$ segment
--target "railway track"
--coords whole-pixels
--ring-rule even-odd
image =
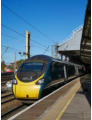
[[[24,104],[19,101],[15,99],[11,101],[2,105],[2,109],[1,116],[2,120],[6,120],[10,117],[14,115],[25,108],[29,106],[27,105],[31,105],[33,103],[29,104]],[[7,108],[7,109],[6,110],[6,108]]]
[[[18,112],[24,108],[28,106],[28,105],[21,103],[21,101],[14,99],[16,98],[12,98],[10,99],[9,99],[5,101],[4,101],[0,104],[2,105],[1,108],[1,118],[5,120],[9,118],[11,116]]]
[[[1,116],[3,119],[7,119],[8,118],[6,117],[11,116],[10,114],[13,112],[15,112],[15,111],[20,109],[21,107],[21,109],[25,107],[27,105],[21,104],[16,107],[12,108],[8,111],[2,114]],[[8,116],[7,116],[7,115],[8,115]]]
[[[1,104],[3,104],[11,101],[15,99],[14,95],[11,93],[4,95],[1,96]]]
[[[11,81],[14,75],[14,73],[2,73],[1,76],[1,86],[5,86],[6,82],[10,81],[10,79]]]
[[[13,95],[13,93],[7,93],[9,94],[6,93],[1,95],[1,99],[8,97]]]
[[[1,90],[1,97],[12,93],[12,91],[8,91],[8,89],[6,92],[2,92]],[[2,88],[1,87],[1,89],[2,89]]]
[[[9,102],[15,100],[14,96],[13,98],[11,98],[7,100],[2,101],[1,104],[4,104]]]

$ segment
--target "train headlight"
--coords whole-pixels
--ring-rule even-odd
[[[17,84],[17,80],[15,78],[12,80],[12,84]]]
[[[39,85],[40,85],[44,83],[44,79],[41,79],[37,81],[36,84]]]

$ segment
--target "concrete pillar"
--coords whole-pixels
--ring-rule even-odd
[[[51,47],[51,55],[53,58],[53,44]]]
[[[27,60],[30,56],[30,32],[26,31],[25,34],[25,57]]]
[[[57,58],[58,52],[58,47],[59,46],[55,45],[55,58]]]

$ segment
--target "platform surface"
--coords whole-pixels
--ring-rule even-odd
[[[91,107],[85,95],[81,89],[77,92],[77,94],[76,95],[68,107],[63,115],[60,120],[91,120]]]
[[[91,77],[92,76],[88,75],[85,82],[84,83],[77,93],[76,95],[68,107],[63,115],[60,120],[91,120]]]

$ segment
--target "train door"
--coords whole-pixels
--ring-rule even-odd
[[[85,67],[81,66],[78,66],[78,71],[79,75],[83,75],[81,74],[85,73]]]
[[[46,72],[45,81],[44,85],[46,86],[47,85],[51,82],[52,78],[51,77],[51,66],[49,62]]]
[[[51,73],[52,81],[60,81],[62,79],[63,82],[64,78],[64,65],[58,62],[53,62],[51,65]]]
[[[64,65],[64,81],[66,82],[68,78],[67,75],[67,68],[65,64]]]
[[[64,71],[65,73],[64,68],[65,67],[64,64],[60,63],[56,64],[58,65],[58,79],[62,79],[64,82],[64,76],[65,78]]]
[[[76,76],[75,68],[74,65],[69,65],[69,63],[66,67],[67,75],[68,79],[71,79]]]
[[[51,65],[51,75],[52,81],[59,79],[58,78],[58,67],[56,62],[52,62]]]
[[[75,66],[75,69],[76,73],[75,73],[77,77],[79,75],[78,66]]]

